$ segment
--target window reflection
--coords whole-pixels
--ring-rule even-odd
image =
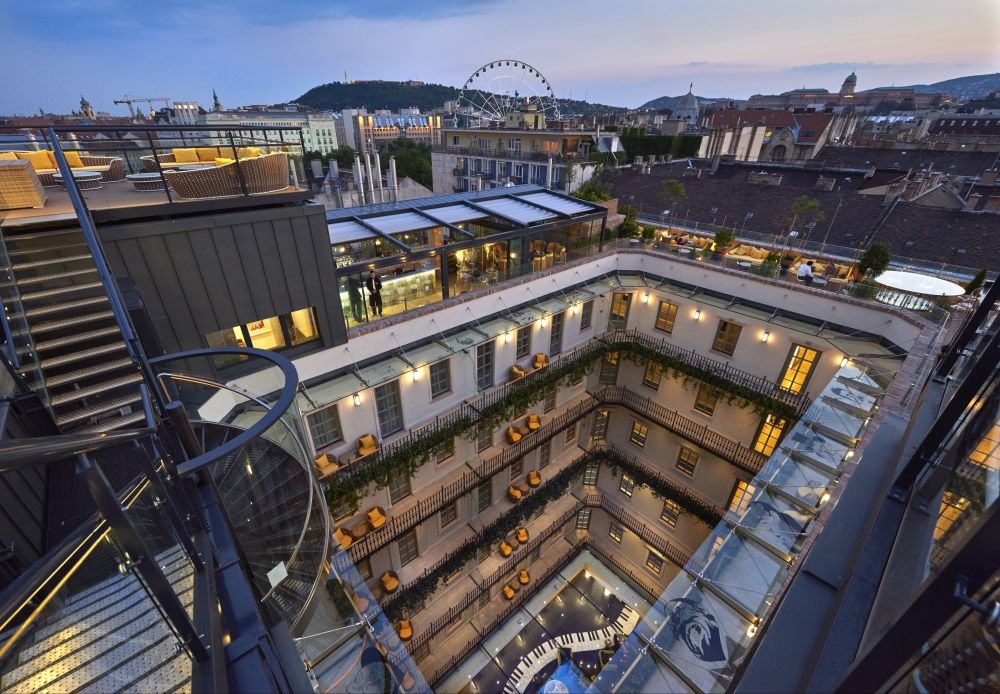
[[[309,307],[286,314],[264,318],[241,325],[207,334],[206,341],[209,347],[233,347],[278,350],[316,340],[320,338],[314,308]],[[216,366],[223,367],[246,360],[245,355],[226,355],[214,357]]]

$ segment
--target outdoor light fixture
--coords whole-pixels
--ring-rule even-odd
[[[849,365],[850,361],[845,355],[841,360],[840,365],[841,369]]]
[[[643,296],[642,300],[644,304],[648,304],[649,302],[650,296],[648,292],[643,294]]]
[[[702,312],[701,309],[696,309],[694,313],[694,319],[695,321],[699,321],[701,317]]]
[[[419,367],[415,367],[411,372],[411,377],[414,382],[418,381],[420,378],[420,369]]]
[[[769,331],[764,331],[761,336],[761,342],[764,343],[768,342],[770,335]]]
[[[541,327],[545,327],[547,324],[547,316],[543,316],[540,321],[540,323]]]
[[[751,638],[754,637],[757,632],[757,625],[752,623],[749,626],[747,630],[747,637]]]
[[[359,406],[361,401],[360,394],[358,393],[354,393],[352,397],[353,398],[353,402],[355,406]]]
[[[821,497],[818,505],[822,505],[829,501],[830,497],[830,496],[829,492],[825,492]]]
[[[508,331],[504,333],[504,341],[505,343],[509,343],[511,338],[510,331]]]

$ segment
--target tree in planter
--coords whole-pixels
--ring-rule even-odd
[[[789,229],[790,231],[795,229],[796,222],[801,220],[803,224],[808,225],[809,223],[821,221],[825,216],[820,205],[819,201],[806,195],[799,195],[794,200],[792,204],[793,217]]]
[[[780,254],[773,252],[769,252],[765,260],[756,268],[756,273],[765,277],[773,277],[777,276],[779,268],[779,261],[781,258]]]
[[[590,178],[571,194],[577,198],[592,202],[603,202],[611,199],[611,193],[609,189],[598,180],[596,176]]]
[[[723,255],[733,243],[735,239],[735,235],[732,230],[724,229],[720,229],[715,232],[713,250],[716,255]]]
[[[668,179],[663,184],[660,195],[660,198],[670,212],[671,217],[676,218],[676,206],[686,199],[686,190],[682,181],[675,179]]]
[[[642,230],[641,237],[644,243],[651,244],[655,236],[655,227],[652,225],[643,225]]]
[[[634,208],[626,205],[619,208],[619,212],[626,218],[616,229],[618,238],[637,238],[641,232],[641,228],[636,221],[637,214]]]
[[[883,242],[875,242],[865,251],[861,255],[857,264],[857,270],[859,274],[866,278],[873,279],[882,274],[887,268],[891,260],[891,251],[889,245]]]

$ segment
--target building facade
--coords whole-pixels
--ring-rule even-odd
[[[324,112],[290,110],[259,110],[213,111],[203,114],[203,124],[215,126],[228,126],[249,131],[255,126],[277,126],[301,128],[306,151],[317,151],[326,156],[338,148],[335,119],[332,114]]]

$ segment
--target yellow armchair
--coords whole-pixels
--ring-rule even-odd
[[[508,600],[512,600],[515,596],[515,592],[509,584],[505,584],[502,590],[504,598]]]
[[[357,446],[358,453],[360,457],[365,457],[378,451],[379,446],[373,434],[366,434],[358,439]]]
[[[398,589],[399,585],[398,575],[391,571],[386,571],[381,577],[381,584],[386,593],[393,593]]]
[[[504,540],[502,540],[499,545],[499,550],[502,556],[506,558],[512,553],[513,549],[511,545]]]
[[[510,372],[512,381],[517,380],[526,376],[528,372],[526,370],[515,364],[511,368]]]
[[[352,544],[353,540],[350,534],[342,531],[341,528],[336,528],[333,534],[335,539],[343,550],[347,550]]]
[[[527,529],[523,527],[519,527],[516,532],[516,537],[519,543],[526,543],[529,539],[529,535]]]
[[[513,445],[520,441],[522,436],[518,430],[513,426],[509,426],[506,432],[506,438],[509,444]]]
[[[541,426],[541,417],[536,414],[529,414],[526,418],[526,424],[529,431],[534,431],[538,430]]]
[[[511,484],[508,488],[507,493],[508,497],[511,501],[515,502],[519,501],[522,497],[522,492],[516,487]]]
[[[406,619],[401,619],[398,625],[398,634],[401,640],[405,641],[412,638],[413,632],[410,620]]]
[[[386,522],[386,517],[383,510],[380,507],[376,506],[367,512],[368,522],[370,526],[371,530],[376,530],[385,526]]]
[[[537,470],[532,470],[528,472],[527,481],[529,486],[533,488],[538,487],[541,483],[541,479],[540,475]]]
[[[518,576],[518,580],[521,585],[525,585],[529,583],[530,579],[529,572],[525,569],[521,569]]]
[[[335,473],[340,467],[335,456],[325,453],[315,459],[315,463],[321,480]]]
[[[548,356],[543,353],[539,353],[534,356],[533,364],[535,369],[545,368],[549,363]]]

